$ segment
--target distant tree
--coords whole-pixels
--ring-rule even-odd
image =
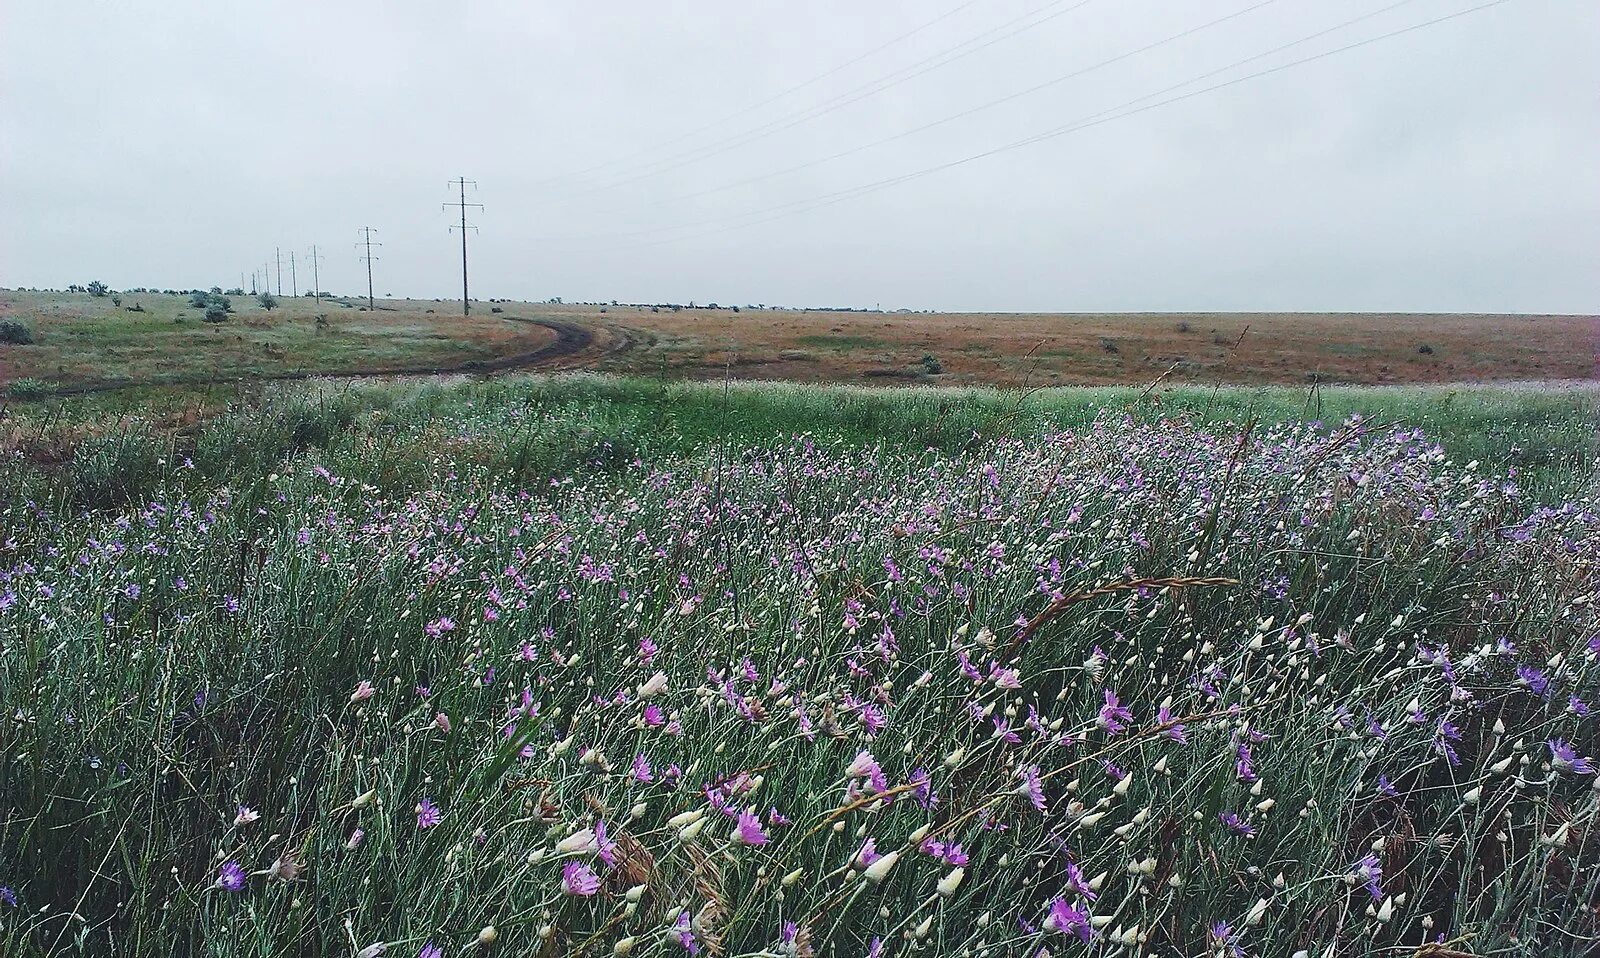
[[[109,287],[101,281],[96,280],[87,284],[86,290],[91,296],[98,297],[104,297],[109,291]]]
[[[277,307],[279,303],[277,298],[271,292],[263,292],[257,296],[257,301],[265,310],[270,311]]]
[[[207,308],[211,298],[207,292],[200,290],[195,290],[190,294],[189,299],[190,305],[201,310]]]
[[[237,287],[226,290],[226,295],[231,296],[244,296],[243,288]]]
[[[219,286],[214,286],[208,291],[213,295],[223,295],[223,289]]]

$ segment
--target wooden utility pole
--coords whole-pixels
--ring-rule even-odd
[[[314,243],[310,250],[309,256],[313,272],[313,293],[315,302],[320,305],[320,295],[319,262],[321,256],[318,252],[317,247]]]
[[[467,203],[465,199],[465,187],[469,182],[476,188],[476,181],[459,177],[450,184],[459,188],[459,201],[442,204],[446,208],[453,206],[459,207],[460,219],[459,227],[451,226],[451,230],[459,228],[461,234],[462,250],[463,296],[463,316],[470,315],[470,304],[468,288],[467,255],[467,229],[477,230],[477,226],[469,226],[466,220],[465,211],[470,206],[482,209],[482,203]]]
[[[298,288],[295,252],[291,250],[290,259],[291,257],[291,295],[298,298]]]
[[[274,262],[276,279],[277,295],[281,297],[282,293],[281,282],[281,249],[275,246],[275,258]]]
[[[374,245],[382,246],[381,242],[374,244],[370,237],[374,229],[369,226],[363,227],[365,252],[364,257],[366,262],[369,291],[369,310],[375,311],[375,305],[373,293],[372,266],[373,256],[371,250]]]

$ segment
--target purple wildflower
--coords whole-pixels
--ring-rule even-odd
[[[1162,705],[1158,711],[1158,722],[1162,727],[1161,736],[1181,744],[1187,743],[1186,726],[1180,722],[1175,721],[1168,706]]]
[[[1237,777],[1244,782],[1254,782],[1258,778],[1253,769],[1253,759],[1249,745],[1245,743],[1239,743],[1236,748],[1236,757],[1235,768]]]
[[[1242,958],[1243,952],[1237,941],[1238,935],[1227,921],[1219,921],[1210,926],[1208,933],[1219,952],[1234,958]]]
[[[607,837],[607,830],[604,820],[600,820],[595,823],[594,832],[597,856],[608,866],[615,867],[615,856],[618,842]]]
[[[1045,927],[1061,934],[1076,936],[1082,942],[1088,943],[1093,934],[1088,914],[1071,905],[1062,897],[1054,897],[1048,903],[1048,912],[1045,922]]]
[[[1536,695],[1545,696],[1549,689],[1549,679],[1540,669],[1530,666],[1523,666],[1519,665],[1516,669],[1517,679],[1517,684],[1524,686]]]
[[[1023,782],[1017,789],[1018,794],[1025,796],[1037,811],[1043,813],[1047,811],[1039,765],[1027,765],[1018,773]]]
[[[1460,760],[1455,750],[1449,742],[1461,740],[1461,734],[1458,728],[1447,718],[1441,718],[1434,739],[1434,747],[1437,752],[1445,757],[1451,766],[1460,766]]]
[[[760,819],[751,809],[739,813],[735,841],[741,844],[753,846],[766,845],[770,840],[768,834],[763,830]]]
[[[1369,853],[1352,866],[1352,877],[1366,888],[1374,901],[1381,901],[1383,895],[1380,883],[1382,878],[1382,869],[1376,855]]]
[[[1112,735],[1120,734],[1126,727],[1126,723],[1132,720],[1132,714],[1130,710],[1120,705],[1118,696],[1112,691],[1108,689],[1104,691],[1104,703],[1099,712],[1098,723]]]
[[[875,838],[868,837],[856,854],[855,861],[861,868],[867,868],[882,857],[876,850]]]
[[[1551,739],[1546,742],[1552,754],[1552,764],[1559,769],[1564,769],[1574,774],[1584,775],[1593,773],[1596,769],[1590,758],[1579,756],[1571,745],[1563,739]]]
[[[1253,837],[1256,833],[1255,828],[1234,812],[1223,812],[1219,814],[1219,821],[1231,831],[1243,837]]]
[[[563,868],[561,885],[563,893],[570,896],[587,897],[594,895],[599,890],[600,882],[598,877],[587,865],[575,860],[569,860]]]
[[[1081,896],[1091,902],[1096,901],[1097,895],[1084,877],[1082,870],[1076,863],[1068,861],[1066,865],[1068,889]]]
[[[442,820],[442,810],[425,796],[416,807],[417,827],[424,830],[434,827]]]
[[[236,862],[229,860],[222,865],[215,883],[217,887],[232,892],[238,892],[245,886],[246,873]]]
[[[700,949],[691,927],[691,920],[688,912],[682,912],[673,926],[673,934],[677,943],[692,955],[698,954]]]

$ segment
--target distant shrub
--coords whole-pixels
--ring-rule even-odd
[[[1434,352],[1432,345],[1424,344],[1419,346],[1418,350],[1419,354],[1432,355]]]
[[[109,287],[103,282],[97,280],[89,283],[85,288],[90,295],[96,297],[104,297],[109,291]]]
[[[942,365],[938,359],[931,354],[926,354],[922,357],[921,362],[926,372],[932,375],[936,375],[942,373]]]
[[[226,290],[226,295],[231,296],[244,296],[244,290],[240,287],[237,287]]]
[[[1101,346],[1105,352],[1115,354],[1121,352],[1116,342],[1109,337],[1101,337]]]
[[[192,307],[199,309],[206,309],[210,301],[210,296],[207,292],[200,290],[194,290],[189,297],[189,302]]]
[[[1187,333],[1191,331],[1191,325],[1186,321],[1180,321],[1177,325],[1177,331],[1181,333]]]
[[[498,306],[493,306],[490,313],[499,314],[503,313],[503,309]]]
[[[21,322],[13,320],[0,321],[0,343],[18,345],[25,345],[33,343],[33,336],[28,326]]]
[[[270,311],[279,305],[278,299],[271,292],[262,292],[257,297],[257,301],[265,310]]]
[[[222,302],[213,301],[207,304],[203,316],[203,321],[210,323],[221,323],[229,317],[230,309]]]

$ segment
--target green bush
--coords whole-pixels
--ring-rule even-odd
[[[29,400],[42,398],[53,392],[50,384],[44,381],[32,378],[22,378],[11,383],[6,392],[9,398],[20,400]]]
[[[18,345],[26,345],[34,342],[32,333],[28,326],[19,321],[11,320],[0,321],[0,343]]]

